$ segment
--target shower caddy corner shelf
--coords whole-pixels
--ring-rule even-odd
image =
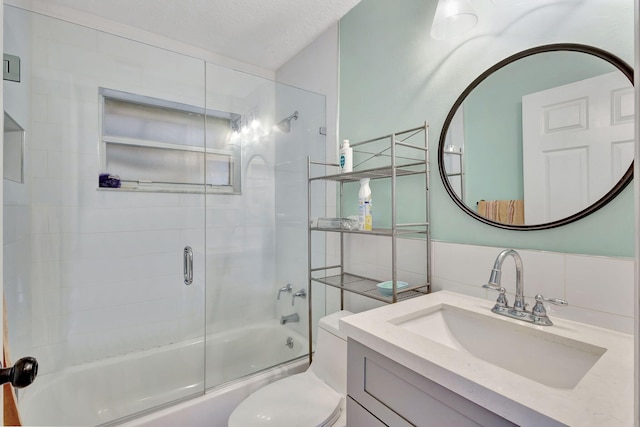
[[[311,184],[315,181],[331,181],[339,183],[339,217],[343,218],[343,184],[350,182],[358,182],[361,178],[380,179],[390,179],[391,226],[387,229],[375,228],[370,231],[312,227],[310,217],[308,226],[309,288],[315,282],[340,289],[341,301],[341,308],[344,308],[344,291],[354,293],[388,303],[392,303],[428,294],[431,290],[429,200],[428,122],[422,126],[351,144],[355,151],[372,143],[381,143],[388,139],[387,147],[373,152],[359,151],[372,155],[358,166],[362,166],[381,157],[388,157],[389,165],[350,172],[315,176],[311,176],[312,165],[337,168],[337,164],[314,162],[308,158],[308,212],[311,213]],[[376,289],[381,280],[350,273],[344,270],[344,237],[349,234],[358,234],[374,236],[388,236],[391,240],[391,265],[392,291],[390,296],[383,295]],[[426,247],[426,283],[414,284],[402,290],[397,289],[397,238],[416,236],[423,236]],[[424,223],[397,223],[396,191],[397,177],[424,174],[424,186],[426,205]],[[312,268],[311,260],[312,248],[311,241],[313,232],[340,233],[340,264]],[[424,146],[405,143],[408,139],[422,135]],[[400,156],[396,154],[399,147],[416,154],[412,156],[406,155]]]

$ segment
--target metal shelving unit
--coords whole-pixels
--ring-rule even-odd
[[[391,228],[375,228],[369,231],[313,227],[309,224],[309,291],[313,281],[341,289],[341,306],[344,306],[344,292],[354,293],[389,303],[393,303],[425,294],[431,292],[430,275],[429,177],[428,134],[428,125],[426,121],[422,126],[364,141],[351,144],[355,152],[365,159],[354,165],[354,171],[349,173],[325,174],[311,177],[311,168],[324,166],[324,171],[339,165],[308,161],[308,171],[309,193],[308,208],[311,213],[311,184],[315,181],[331,181],[339,183],[340,207],[338,214],[340,218],[344,217],[343,184],[351,182],[357,182],[364,177],[372,180],[387,179],[391,181],[390,199],[391,211]],[[382,280],[363,276],[345,271],[344,241],[347,234],[358,234],[376,236],[385,236],[391,238],[391,275],[393,284],[391,296],[382,295],[376,287]],[[426,281],[419,283],[411,283],[407,288],[397,289],[397,272],[398,268],[397,251],[398,240],[407,237],[423,237],[426,247]],[[424,175],[426,205],[424,222],[412,223],[397,223],[397,178],[412,175]],[[340,262],[336,265],[328,265],[311,268],[311,244],[312,234],[321,233],[340,233]]]

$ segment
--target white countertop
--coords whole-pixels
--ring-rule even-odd
[[[493,302],[446,291],[440,291],[435,293],[345,317],[340,320],[340,329],[351,338],[466,398],[519,425],[540,425],[540,418],[547,417],[570,426],[634,426],[634,344],[632,335],[553,317],[554,326],[539,326],[491,313]],[[579,341],[607,349],[604,353],[574,388],[554,388],[524,377],[475,357],[469,353],[451,348],[391,323],[394,318],[444,304],[491,316],[561,337]]]

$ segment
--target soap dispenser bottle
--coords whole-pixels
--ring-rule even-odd
[[[364,178],[360,180],[360,187],[358,195],[358,230],[372,231],[372,193],[369,184],[370,178]]]
[[[353,156],[353,150],[349,144],[349,140],[345,139],[340,150],[339,154],[339,158],[340,172],[345,173],[352,172]]]

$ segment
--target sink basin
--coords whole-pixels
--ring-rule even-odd
[[[525,325],[507,319],[497,318],[492,313],[482,314],[446,304],[440,304],[400,317],[390,319],[389,323],[455,350],[468,353],[477,358],[547,386],[562,389],[573,389],[606,351],[605,348],[549,333],[547,327]]]
[[[501,416],[517,425],[622,426],[633,425],[635,376],[634,371],[634,335],[553,316],[554,326],[536,325],[492,313],[493,301],[444,290],[439,291],[348,316],[340,319],[340,328],[352,342],[357,342],[405,367],[420,377],[425,378],[464,398]]]

